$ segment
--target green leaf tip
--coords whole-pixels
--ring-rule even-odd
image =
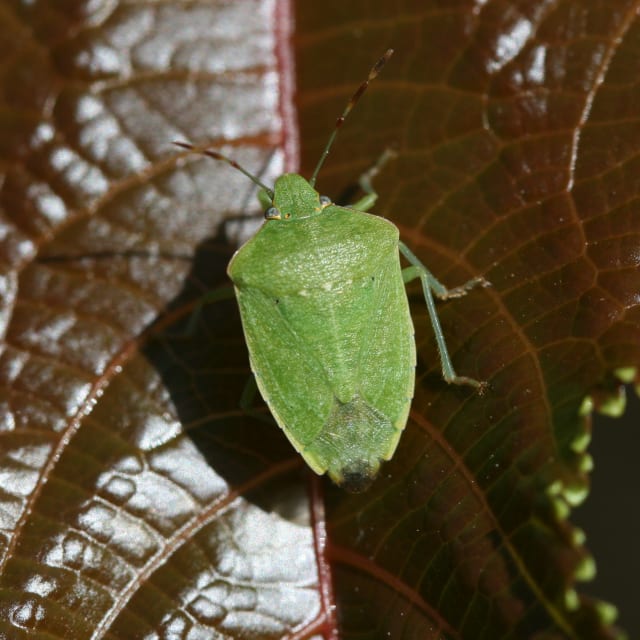
[[[596,575],[596,563],[592,556],[585,556],[580,562],[576,568],[574,573],[576,580],[583,582],[592,581]]]
[[[622,367],[614,370],[615,377],[625,384],[630,384],[634,382],[637,376],[637,367]]]
[[[594,408],[594,404],[592,396],[586,396],[582,401],[581,405],[578,411],[578,415],[583,417],[589,415],[593,412]]]
[[[624,414],[626,406],[626,396],[625,389],[622,385],[616,394],[605,399],[603,403],[597,406],[597,410],[600,414],[614,418],[618,418]]]

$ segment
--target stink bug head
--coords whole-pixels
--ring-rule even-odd
[[[323,207],[318,193],[305,178],[297,174],[284,174],[276,180],[272,206],[278,210],[281,220],[292,220],[310,217],[320,212]]]

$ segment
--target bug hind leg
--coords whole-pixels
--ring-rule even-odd
[[[403,279],[405,283],[419,277],[422,284],[425,302],[436,339],[441,362],[442,374],[446,382],[454,384],[471,386],[476,388],[480,394],[486,389],[487,383],[483,381],[479,381],[469,377],[457,375],[454,369],[440,323],[434,300],[434,295],[441,299],[447,299],[464,295],[471,289],[477,286],[487,287],[491,284],[482,277],[477,277],[458,287],[449,290],[433,276],[430,272],[405,244],[400,241],[399,246],[400,251],[412,265],[403,270]]]

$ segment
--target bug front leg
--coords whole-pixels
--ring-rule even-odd
[[[466,376],[458,376],[453,367],[439,319],[434,299],[434,295],[441,299],[464,296],[474,286],[489,286],[488,281],[481,277],[477,277],[458,287],[449,290],[433,276],[430,272],[405,244],[400,241],[399,249],[412,266],[405,268],[402,273],[404,282],[407,283],[419,277],[422,284],[423,292],[431,324],[435,335],[441,362],[442,374],[445,380],[449,383],[472,386],[477,388],[481,394],[486,387],[486,382],[476,380]]]
[[[373,179],[387,162],[398,155],[397,152],[391,149],[386,149],[373,166],[360,176],[359,181],[360,188],[364,191],[366,195],[355,203],[350,206],[354,209],[365,212],[370,210],[374,205],[377,199],[378,195],[372,184]]]

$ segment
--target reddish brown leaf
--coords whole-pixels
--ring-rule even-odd
[[[576,593],[592,563],[566,513],[587,492],[587,421],[578,414],[587,394],[603,402],[618,388],[613,370],[637,365],[640,353],[638,188],[636,6],[630,2],[299,3],[291,49],[289,3],[252,1],[188,3],[7,2],[0,7],[2,203],[2,324],[6,337],[0,365],[0,638],[397,638],[614,638],[604,607]],[[239,239],[255,228],[254,186],[233,169],[173,148],[174,139],[223,150],[269,183],[284,170],[297,170],[297,135],[292,92],[295,59],[303,174],[308,176],[345,101],[387,46],[397,52],[346,123],[317,184],[324,194],[345,194],[388,145],[400,153],[375,181],[381,197],[376,212],[395,221],[412,250],[449,286],[483,274],[494,285],[438,307],[457,371],[491,382],[485,396],[444,384],[420,292],[411,289],[419,351],[418,380],[412,416],[397,453],[368,493],[353,497],[314,478],[259,404],[250,416],[238,408],[249,370],[234,301],[225,297],[225,266]],[[220,299],[192,315],[202,293],[214,290]]]

